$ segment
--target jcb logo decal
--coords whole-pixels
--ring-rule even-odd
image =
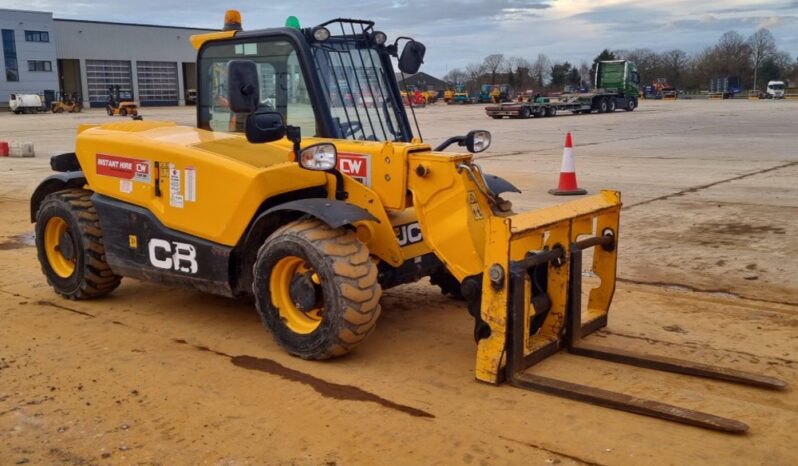
[[[192,274],[196,274],[198,270],[198,264],[196,260],[196,249],[193,245],[179,242],[171,242],[161,239],[153,238],[148,242],[149,257],[151,264],[155,267],[162,269],[173,270]]]
[[[394,228],[399,244],[401,247],[417,243],[423,241],[422,231],[418,222],[414,222],[412,223],[398,226]]]

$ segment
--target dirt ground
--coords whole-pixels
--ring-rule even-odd
[[[479,106],[434,106],[416,111],[425,137],[433,143],[477,127],[493,132],[493,147],[478,157],[486,171],[508,178],[525,192],[511,197],[517,211],[561,202],[545,192],[556,184],[565,132],[573,131],[579,183],[588,190],[621,189],[624,199],[620,244],[619,282],[608,327],[588,339],[603,344],[748,370],[782,378],[794,387],[777,392],[656,372],[558,353],[531,370],[536,373],[598,386],[742,420],[751,426],[747,435],[723,434],[503,386],[495,387],[475,382],[472,321],[462,304],[443,297],[426,282],[385,291],[382,316],[376,332],[349,357],[319,364],[286,356],[267,334],[250,304],[127,279],[110,297],[75,303],[58,298],[47,285],[34,254],[28,200],[37,183],[49,172],[49,155],[71,150],[77,123],[108,120],[96,110],[77,115],[0,115],[0,139],[35,142],[37,158],[0,160],[0,465],[12,464],[559,464],[746,464],[788,465],[798,463],[795,441],[798,407],[798,268],[791,252],[798,249],[798,102],[740,101],[643,102],[637,112],[525,120],[490,120]],[[193,123],[193,109],[144,109],[144,118]]]

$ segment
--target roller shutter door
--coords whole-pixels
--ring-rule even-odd
[[[132,91],[132,80],[131,63],[128,61],[112,60],[86,60],[86,68],[90,107],[104,107],[107,103],[109,86],[118,86],[124,91]]]
[[[137,61],[137,74],[139,93],[139,101],[142,106],[165,105],[178,105],[178,82],[177,63],[171,62]]]

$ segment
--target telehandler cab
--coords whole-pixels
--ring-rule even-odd
[[[585,356],[773,388],[785,386],[781,380],[686,361],[633,354],[581,343],[580,338],[605,325],[615,285],[621,194],[611,191],[531,212],[514,213],[501,193],[518,190],[506,180],[484,173],[471,155],[490,146],[490,134],[484,130],[453,137],[434,149],[413,134],[393,71],[392,57],[404,73],[415,73],[423,61],[425,47],[412,39],[400,38],[393,43],[368,20],[335,19],[312,28],[286,27],[242,32],[240,14],[231,10],[226,17],[224,30],[191,37],[198,51],[197,128],[161,121],[127,121],[79,127],[75,152],[56,156],[50,162],[56,173],[44,180],[31,197],[31,213],[42,270],[57,293],[69,299],[92,299],[113,291],[124,277],[193,288],[230,297],[252,295],[261,318],[278,343],[293,355],[308,359],[324,359],[348,353],[373,331],[380,312],[381,290],[428,277],[446,293],[463,297],[475,322],[476,378],[494,384],[502,382],[624,410],[737,433],[748,429],[742,422],[523,372],[526,368],[563,348]],[[582,307],[582,253],[592,247],[590,270],[597,279]],[[444,152],[451,145],[463,146],[468,152]]]

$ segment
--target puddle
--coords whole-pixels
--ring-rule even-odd
[[[278,376],[286,380],[301,383],[309,386],[322,396],[338,400],[372,402],[391,409],[397,410],[416,417],[435,418],[433,414],[422,410],[394,402],[355,386],[330,382],[300,371],[284,366],[276,361],[266,358],[260,358],[246,355],[232,356],[203,346],[193,345],[196,349],[229,358],[235,366],[245,369],[259,371]],[[174,343],[189,344],[185,339],[174,339]]]
[[[4,241],[0,243],[0,250],[8,250],[19,249],[27,247],[31,247],[35,246],[35,236],[33,232],[29,232],[9,237]]]

